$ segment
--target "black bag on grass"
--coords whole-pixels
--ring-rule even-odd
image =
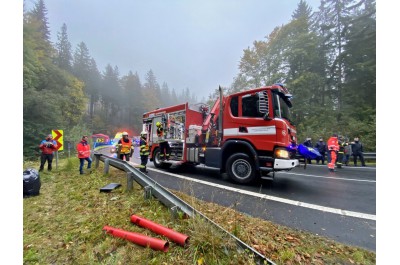
[[[23,172],[23,196],[26,197],[39,195],[41,185],[39,173],[36,169],[28,169]]]

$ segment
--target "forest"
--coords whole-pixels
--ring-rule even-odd
[[[360,137],[366,151],[376,152],[376,4],[374,0],[321,0],[319,9],[313,12],[305,0],[300,0],[288,23],[275,27],[273,31],[265,33],[265,40],[255,40],[251,46],[244,50],[238,65],[238,72],[230,87],[224,87],[225,94],[282,82],[294,96],[292,112],[298,135],[298,143],[302,143],[306,137],[310,137],[315,141],[320,137],[327,139],[333,132],[348,138]],[[89,47],[82,41],[74,48],[68,38],[67,24],[63,24],[57,34],[57,41],[53,43],[50,37],[48,14],[44,0],[38,0],[30,11],[24,9],[23,20],[23,151],[24,159],[38,158],[39,152],[38,146],[43,137],[55,129],[64,129],[64,141],[77,143],[82,135],[90,133],[104,133],[112,136],[122,128],[135,135],[140,134],[142,114],[157,107],[162,107],[186,102],[195,103],[199,101],[189,88],[178,92],[165,82],[160,85],[153,71],[150,68],[143,79],[133,70],[121,75],[117,66],[108,65],[103,69],[98,69],[95,58],[90,55]],[[201,100],[212,105],[218,95],[216,91]]]

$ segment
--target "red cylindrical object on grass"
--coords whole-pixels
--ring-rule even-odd
[[[144,218],[135,215],[131,215],[130,219],[132,223],[134,223],[140,226],[147,228],[152,231],[158,234],[163,235],[167,237],[174,242],[182,246],[186,246],[189,242],[189,236],[182,234],[171,229],[158,224]]]
[[[150,237],[140,234],[127,231],[108,226],[104,226],[103,228],[106,232],[106,233],[132,242],[145,247],[149,246],[151,248],[155,250],[160,250],[164,252],[167,252],[169,247],[169,242],[155,238]]]

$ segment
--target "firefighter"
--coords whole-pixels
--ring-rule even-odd
[[[133,143],[131,139],[129,139],[127,131],[122,133],[122,138],[118,141],[117,148],[119,156],[119,159],[123,160],[125,156],[125,161],[129,161],[132,156],[134,149]]]
[[[160,148],[160,160],[169,160],[169,155],[170,157],[169,151],[170,153],[170,147],[168,141],[166,141],[165,136],[165,131],[161,123],[162,122],[156,122],[158,141]]]
[[[337,157],[337,152],[339,151],[339,147],[337,135],[335,134],[334,134],[328,139],[327,144],[328,151],[330,154],[330,160],[328,164],[329,171],[334,172],[335,165]]]
[[[139,143],[141,162],[141,166],[140,171],[146,173],[148,173],[148,170],[147,172],[146,167],[148,160],[149,152],[149,148],[147,140],[147,133],[146,131],[142,131],[140,137],[140,145]]]
[[[346,144],[343,137],[341,136],[338,137],[338,142],[339,148],[337,157],[336,164],[338,168],[342,168],[342,163],[344,156],[344,152]]]

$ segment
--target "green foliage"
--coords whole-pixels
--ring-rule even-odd
[[[376,151],[376,34],[375,1],[336,1],[330,0],[322,2],[319,10],[313,13],[305,1],[300,1],[289,23],[276,27],[263,41],[254,41],[253,46],[244,50],[239,66],[239,72],[230,88],[224,88],[224,94],[280,82],[285,83],[293,95],[293,115],[297,129],[299,142],[310,136],[314,138],[323,137],[327,139],[334,131],[350,137],[359,136],[368,151]],[[67,32],[67,25],[63,25],[54,48],[49,40],[49,28],[46,8],[43,0],[38,0],[33,11],[24,13],[23,42],[23,83],[24,99],[23,103],[24,157],[36,158],[39,153],[37,146],[41,139],[53,129],[63,129],[66,135],[73,135],[73,141],[79,140],[82,133],[86,134],[90,132],[111,134],[120,128],[126,128],[136,133],[140,133],[142,126],[142,113],[156,108],[197,100],[188,87],[180,91],[169,87],[164,81],[161,88],[153,71],[149,70],[146,74],[142,85],[138,74],[131,71],[126,75],[121,77],[117,66],[107,65],[101,74],[97,68],[96,61],[90,56],[89,49],[83,41],[78,44],[72,57]],[[209,103],[213,103],[219,94],[215,92],[207,97]]]
[[[262,85],[268,85],[278,82],[284,82],[293,95],[293,114],[298,136],[298,142],[302,142],[307,137],[328,139],[332,133],[342,134],[351,138],[359,136],[368,151],[376,151],[376,32],[375,1],[362,1],[346,0],[342,1],[328,0],[321,3],[320,10],[311,17],[311,10],[305,1],[300,1],[289,23],[276,28],[269,34],[265,41],[255,41],[252,47],[244,50],[239,67],[240,72],[232,85],[232,91],[238,91]]]

